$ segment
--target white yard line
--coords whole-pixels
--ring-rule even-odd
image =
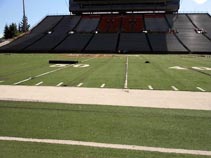
[[[36,84],[34,85],[38,86],[44,83],[42,81]]]
[[[24,142],[41,143],[52,144],[71,145],[80,146],[93,147],[100,148],[119,149],[123,150],[142,151],[153,152],[166,153],[183,154],[198,155],[211,156],[211,151],[196,150],[182,149],[167,148],[155,147],[142,146],[134,145],[116,144],[101,143],[93,142],[76,141],[72,140],[65,140],[47,139],[42,139],[26,138],[12,137],[8,137],[2,136],[1,138],[0,136],[0,140],[5,141],[11,141]]]
[[[18,82],[14,83],[14,85],[17,85],[23,83],[32,79],[32,77],[30,77],[28,78]]]
[[[150,85],[147,87],[151,90],[153,90],[153,87]]]
[[[125,67],[126,65],[125,75],[125,79],[124,88],[127,89],[128,87],[128,65],[129,67],[128,59],[128,55],[127,58],[126,63]]]
[[[176,86],[171,86],[174,91],[178,91],[178,88],[174,87]]]
[[[105,83],[100,86],[102,88],[104,88],[105,87]]]
[[[56,69],[51,71],[46,72],[35,76],[34,78],[42,77],[43,76],[56,72],[70,67],[72,65],[68,65],[68,66],[61,68]],[[33,78],[31,77],[26,79],[25,79],[21,81],[14,83],[14,85],[17,85],[30,80]],[[90,58],[82,61],[83,62],[85,62],[93,59],[96,58],[95,56],[94,58]]]
[[[200,87],[196,87],[197,89],[203,92],[206,92],[206,90],[205,90]]]
[[[64,84],[62,83],[64,82],[61,82],[56,85],[58,87]]]
[[[82,83],[80,83],[76,86],[79,87],[80,87],[84,84]]]
[[[44,76],[57,71],[64,69],[68,67],[70,67],[70,65],[62,68],[61,68],[50,71],[40,74],[34,77],[36,77],[36,78]]]

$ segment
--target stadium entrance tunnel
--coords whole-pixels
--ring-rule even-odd
[[[96,15],[88,14],[90,15],[79,15],[57,16],[48,16],[45,18],[27,34],[23,35],[12,42],[0,48],[0,52],[5,53],[9,52],[20,53],[98,53],[112,53],[123,54],[127,53],[142,54],[186,54],[190,53],[205,54],[211,54],[211,18],[209,14],[178,14],[156,13],[150,14],[138,13],[136,14],[128,14],[120,15],[108,14],[104,15],[100,14]],[[197,30],[204,30],[202,31],[195,31]]]

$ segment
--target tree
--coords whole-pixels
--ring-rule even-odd
[[[12,38],[18,35],[18,31],[17,26],[15,23],[12,23],[12,24],[8,26],[8,25],[5,26],[4,33],[4,38],[7,39]]]
[[[20,33],[23,33],[29,31],[30,25],[28,23],[28,19],[25,15],[22,20],[19,24],[19,28],[18,28]]]
[[[8,25],[5,25],[4,32],[4,38],[7,39],[9,38],[9,29]]]

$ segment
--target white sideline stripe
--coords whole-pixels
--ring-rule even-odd
[[[103,84],[99,87],[104,88],[105,86],[105,84]]]
[[[153,90],[153,87],[150,85],[147,87],[151,90]]]
[[[80,83],[76,86],[79,87],[80,87],[84,84],[82,83]]]
[[[47,139],[42,139],[26,138],[10,137],[0,136],[0,140],[3,141],[12,141],[23,142],[42,143],[53,144],[70,145],[83,146],[101,148],[120,149],[126,150],[143,151],[153,152],[168,153],[183,154],[198,155],[211,156],[211,151],[196,150],[180,149],[167,148],[153,147],[141,146],[133,145],[115,144],[100,143],[94,142],[88,142],[69,140],[65,140]]]
[[[126,65],[125,78],[124,88],[127,89],[128,87],[128,64],[129,66],[128,61],[128,57],[127,55]]]
[[[173,90],[178,91],[178,88],[174,87],[176,86],[171,86]]]
[[[14,85],[17,85],[30,80],[33,78],[31,77],[28,78],[18,82],[14,83]]]
[[[38,86],[42,84],[44,83],[42,82],[40,82],[34,85]]]
[[[56,85],[58,87],[62,85],[64,83],[62,82]]]
[[[203,92],[206,92],[206,90],[205,90],[200,87],[196,87],[197,89]]]

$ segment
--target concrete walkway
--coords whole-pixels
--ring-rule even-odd
[[[26,101],[39,102],[69,103],[72,104],[84,104],[107,105],[122,106],[145,107],[161,108],[180,109],[208,110],[211,110],[211,93],[205,92],[193,92],[171,91],[164,91],[142,90],[129,90],[119,89],[85,88],[64,87],[60,87],[24,86],[8,86],[0,85],[0,100]]]
[[[193,150],[181,149],[163,148],[157,147],[153,147],[139,146],[133,145],[115,144],[100,143],[92,142],[86,142],[70,140],[64,140],[46,139],[41,139],[27,138],[9,137],[0,137],[0,140],[5,141],[12,141],[25,142],[40,143],[55,144],[70,145],[83,146],[92,147],[103,148],[120,149],[125,150],[144,151],[154,152],[167,153],[181,154],[200,155],[211,156],[211,151]]]

